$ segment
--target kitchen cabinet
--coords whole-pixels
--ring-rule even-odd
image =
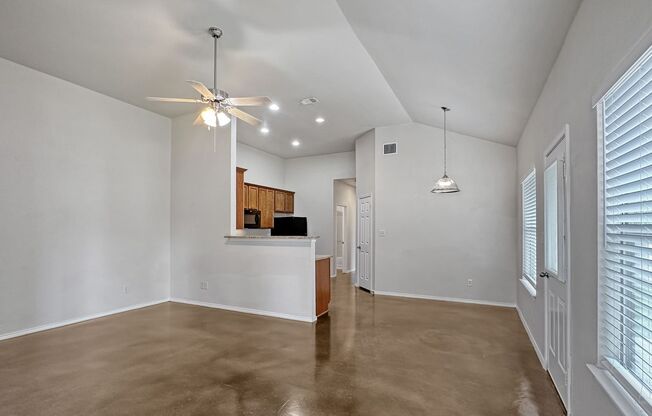
[[[236,216],[236,229],[244,229],[244,210],[245,206],[244,195],[242,192],[236,192],[236,213],[238,213]],[[244,175],[245,169],[238,167],[236,170],[236,189],[241,189],[244,185]]]
[[[273,228],[274,217],[274,213],[294,213],[294,192],[265,186],[248,183],[244,182],[246,169],[238,167],[236,169],[236,228],[240,229],[244,228],[244,209],[256,209],[261,211],[261,228]]]
[[[281,190],[275,190],[275,204],[274,211],[280,213],[294,213],[294,193],[289,191]]]
[[[326,256],[324,256],[317,259],[315,263],[315,272],[316,316],[318,317],[328,312],[331,298],[331,289],[330,266],[331,258]]]
[[[248,186],[249,204],[249,208],[254,209],[260,209],[259,202],[259,188],[256,186],[250,185]]]
[[[261,228],[273,228],[274,212],[274,190],[265,188],[258,188],[258,195],[259,199],[258,208],[261,212]]]
[[[275,200],[274,211],[277,212],[285,212],[286,191],[276,190],[274,192],[275,196]]]
[[[290,213],[294,213],[294,193],[292,192],[287,192],[285,198],[285,212]]]

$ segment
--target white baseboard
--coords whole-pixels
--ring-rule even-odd
[[[516,308],[520,319],[525,329],[527,334],[541,364],[544,369],[546,368],[545,357],[542,353],[532,334],[528,325],[522,314],[521,310],[517,306]]]
[[[441,301],[464,303],[474,304],[503,307],[516,308],[516,305],[511,303],[497,302],[469,299],[459,298],[445,297],[426,295],[422,295],[412,294],[397,292],[375,291],[373,292],[375,295],[379,295],[399,297]]]
[[[271,317],[289,320],[314,323],[317,318],[315,317],[308,317],[296,315],[273,312],[249,308],[205,302],[181,298],[173,298],[169,301],[180,303],[225,310],[243,313],[252,314]]]
[[[162,303],[168,302],[169,298],[138,304],[99,313],[63,321],[41,325],[25,329],[2,334],[0,334],[0,341],[30,334],[57,328],[82,322],[107,316],[156,305]]]
[[[336,272],[335,274],[331,274],[330,276],[331,278],[335,278],[337,276]]]

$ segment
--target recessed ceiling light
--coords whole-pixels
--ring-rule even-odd
[[[300,146],[300,141],[296,139],[295,139],[291,142],[292,146],[296,147]]]
[[[281,108],[275,103],[271,103],[273,104],[270,104],[268,108],[272,111],[277,111]]]
[[[325,122],[325,119],[324,118],[320,116],[321,117],[317,117],[315,120],[316,123],[321,124]]]
[[[261,133],[264,134],[268,134],[270,130],[266,127],[262,127],[260,130]]]

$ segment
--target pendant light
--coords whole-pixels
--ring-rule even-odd
[[[460,191],[455,181],[451,178],[447,176],[447,134],[446,117],[446,113],[451,109],[446,107],[441,107],[444,114],[444,174],[435,184],[431,191],[433,193],[454,193]]]

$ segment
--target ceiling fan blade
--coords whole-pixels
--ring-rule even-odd
[[[187,82],[197,91],[204,97],[213,100],[215,99],[215,95],[202,83],[198,81],[189,80],[185,81]]]
[[[202,125],[204,124],[203,119],[201,115],[201,112],[199,112],[195,120],[194,119],[193,125]]]
[[[263,106],[270,105],[272,101],[269,97],[265,96],[257,96],[255,97],[239,97],[229,98],[226,100],[229,105],[238,106]]]
[[[262,122],[258,119],[251,115],[243,111],[233,107],[231,107],[225,110],[233,116],[238,118],[247,123],[253,126],[259,126]]]
[[[147,97],[145,98],[149,101],[161,102],[182,103],[202,103],[202,101],[197,99],[180,98],[176,98],[154,97]]]

